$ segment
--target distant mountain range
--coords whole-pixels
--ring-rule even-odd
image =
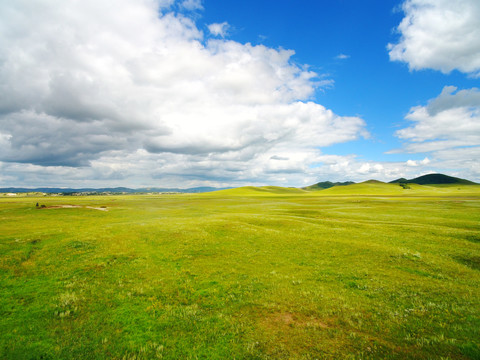
[[[35,188],[22,188],[11,187],[7,188],[0,188],[0,193],[28,193],[33,192],[70,194],[79,193],[153,193],[151,192],[160,193],[195,193],[210,192],[226,188],[204,187],[198,187],[185,189],[173,188],[141,188],[135,189],[123,187],[109,188],[80,188],[76,189],[72,188],[51,188],[47,187]]]

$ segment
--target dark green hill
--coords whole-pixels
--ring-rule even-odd
[[[428,174],[412,179],[408,180],[403,178],[397,179],[389,183],[412,183],[422,185],[430,185],[453,184],[474,185],[478,184],[471,181],[463,179],[442,174]]]
[[[337,182],[323,181],[325,182],[320,182],[313,185],[308,186],[303,188],[305,190],[318,190],[327,189],[336,186],[344,186],[353,184],[355,183],[351,181],[343,182]]]
[[[394,180],[388,183],[407,183],[408,181],[408,179],[404,178],[401,178]]]

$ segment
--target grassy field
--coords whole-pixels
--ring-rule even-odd
[[[205,194],[66,197],[0,197],[0,359],[395,359],[480,359],[480,186],[429,187],[411,184],[411,189],[373,182],[312,192],[272,187],[234,189]],[[36,209],[37,202],[46,208]]]

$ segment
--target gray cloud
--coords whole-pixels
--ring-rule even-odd
[[[69,119],[56,117],[43,113],[39,114],[31,111],[21,111],[0,117],[3,140],[0,145],[3,151],[1,156],[3,161],[21,162],[47,166],[53,165],[74,166],[87,166],[91,160],[100,157],[103,152],[135,148],[135,139],[123,133],[115,133],[108,129],[108,125],[99,121],[90,122],[79,122]]]
[[[286,161],[290,159],[287,157],[283,157],[276,155],[274,155],[270,157],[270,159],[275,160],[279,160],[283,161],[281,160]]]
[[[455,108],[480,108],[480,92],[478,88],[466,89],[457,91],[457,87],[451,86],[445,86],[439,96],[428,103],[427,110],[430,115],[434,116],[443,111]]]

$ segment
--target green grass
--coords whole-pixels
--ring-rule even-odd
[[[400,196],[405,196],[409,197],[416,196],[443,196],[447,197],[458,196],[466,196],[471,195],[476,196],[480,196],[480,186],[476,185],[451,184],[431,185],[420,185],[411,183],[405,188],[398,184],[394,184],[379,182],[374,180],[361,183],[354,184],[346,186],[337,186],[316,192],[317,195],[370,195],[379,196],[383,195]]]
[[[219,195],[224,196],[240,196],[271,195],[282,195],[280,194],[289,195],[293,195],[304,194],[308,192],[302,189],[296,188],[287,188],[275,186],[261,186],[263,187],[245,186],[247,187],[242,187],[224,190],[216,191],[214,196],[218,197]],[[205,195],[210,196],[210,193],[204,193]]]
[[[195,195],[0,198],[0,359],[7,359],[349,359],[480,359],[480,187],[439,187],[414,185],[409,190],[396,185],[363,183],[313,192],[273,187],[249,187]],[[73,208],[48,208],[67,204],[80,206]],[[43,209],[35,209],[36,202],[47,206]],[[95,210],[103,206],[109,211]]]

